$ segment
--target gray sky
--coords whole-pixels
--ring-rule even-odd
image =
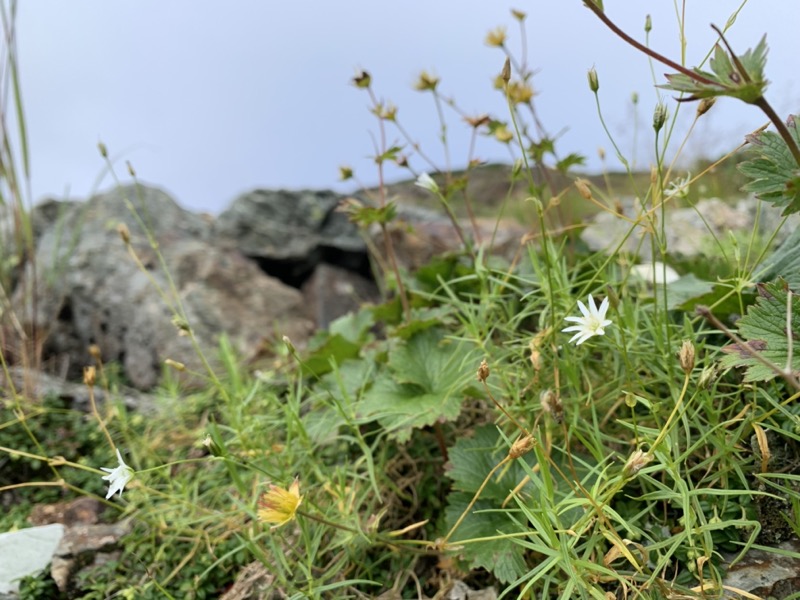
[[[20,65],[32,161],[32,199],[49,195],[83,197],[112,185],[96,148],[99,140],[107,145],[123,182],[128,179],[125,161],[131,161],[141,180],[161,186],[187,208],[219,213],[240,193],[256,187],[331,188],[346,192],[355,186],[338,182],[338,165],[349,164],[365,185],[376,183],[372,139],[378,130],[365,93],[349,83],[359,67],[371,72],[376,93],[399,107],[398,117],[414,138],[443,168],[444,158],[432,96],[411,89],[420,70],[430,70],[441,78],[440,89],[469,114],[488,113],[507,119],[504,100],[490,83],[504,63],[501,51],[484,45],[485,34],[499,24],[508,26],[509,46],[518,57],[520,34],[510,8],[527,12],[528,62],[539,70],[533,81],[539,113],[551,134],[568,128],[558,142],[559,153],[579,152],[588,156],[590,169],[599,170],[598,146],[608,149],[607,166],[619,168],[597,117],[594,99],[585,81],[588,68],[597,68],[604,117],[621,150],[634,159],[632,92],[639,93],[640,135],[636,156],[639,166],[647,166],[652,158],[651,117],[657,99],[648,59],[611,34],[580,0],[477,1],[409,0],[393,3],[372,0],[238,1],[173,0],[43,0],[21,4],[17,25]],[[768,32],[768,98],[781,116],[800,111],[800,78],[796,63],[800,3],[795,0],[750,0],[741,11],[728,37],[738,53],[756,45],[763,33]],[[643,41],[645,14],[652,14],[651,46],[673,58],[680,58],[676,3],[665,0],[605,0],[606,13],[634,37]],[[701,122],[690,143],[689,152],[711,154],[734,147],[744,135],[767,121],[757,109],[723,98]],[[701,61],[716,38],[709,24],[723,25],[742,2],[727,0],[687,0],[687,65]],[[452,111],[446,113],[453,167],[462,167],[466,159],[469,131]],[[475,154],[486,160],[508,159],[508,151],[490,139],[481,139]],[[668,69],[655,64],[659,84]],[[684,105],[685,124],[696,106]],[[390,169],[389,180],[409,175]],[[671,112],[678,106],[663,91]],[[412,157],[412,164],[422,171],[426,165]]]

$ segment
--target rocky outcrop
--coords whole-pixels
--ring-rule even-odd
[[[115,361],[122,366],[125,377],[138,389],[148,389],[159,381],[166,358],[186,364],[188,371],[202,371],[202,364],[183,323],[188,322],[203,353],[211,360],[216,356],[220,336],[226,335],[243,358],[258,353],[264,344],[287,335],[301,346],[314,327],[306,315],[302,293],[269,275],[235,249],[222,248],[212,243],[210,222],[179,207],[173,199],[158,189],[141,186],[122,188],[92,198],[85,203],[67,205],[54,225],[41,231],[36,247],[35,270],[29,265],[15,296],[16,314],[21,315],[23,329],[40,331],[44,355],[71,377],[78,377],[83,367],[92,362],[89,346],[96,346],[104,362]],[[130,233],[130,250],[122,240],[118,228],[124,225]]]
[[[336,210],[343,197],[330,191],[316,191],[254,190],[235,199],[228,209],[221,213],[213,225],[215,240],[223,247],[235,247],[244,255],[256,261],[264,271],[292,285],[299,286],[309,277],[317,265],[323,263],[332,264],[363,274],[369,272],[366,245],[358,229],[345,214]]]

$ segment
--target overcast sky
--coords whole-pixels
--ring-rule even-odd
[[[399,106],[398,117],[426,152],[443,166],[444,159],[432,96],[411,89],[420,70],[430,70],[441,78],[440,89],[470,114],[489,113],[507,119],[504,101],[490,83],[504,63],[501,51],[484,45],[485,34],[497,25],[507,25],[511,51],[519,55],[520,34],[510,8],[527,12],[528,62],[539,70],[533,81],[540,116],[552,134],[568,128],[557,144],[560,153],[585,153],[590,169],[600,169],[597,147],[610,148],[586,82],[586,71],[594,65],[599,75],[601,101],[607,123],[627,157],[634,158],[632,93],[639,93],[639,117],[642,125],[636,157],[646,167],[651,155],[650,123],[657,96],[647,59],[617,38],[578,0],[479,1],[475,0],[406,0],[402,2],[305,0],[238,0],[224,3],[201,0],[43,0],[21,3],[16,29],[32,163],[32,196],[83,197],[112,185],[97,151],[98,140],[106,143],[122,180],[128,179],[124,161],[131,161],[140,179],[163,187],[187,208],[219,213],[240,193],[257,187],[332,188],[348,193],[354,185],[338,183],[338,165],[351,165],[365,185],[376,183],[372,140],[377,131],[366,94],[350,83],[358,68],[370,71],[377,95]],[[768,33],[768,98],[781,116],[800,111],[800,72],[797,62],[800,3],[796,0],[749,0],[728,35],[738,53],[756,45],[763,33]],[[635,38],[643,40],[645,15],[652,14],[651,45],[671,57],[680,59],[676,0],[605,0],[606,12]],[[766,120],[758,110],[725,98],[704,118],[689,151],[712,154],[731,147]],[[705,56],[716,38],[709,24],[723,25],[742,2],[727,0],[687,0],[686,63],[692,66]],[[462,167],[467,155],[468,131],[453,112],[446,112],[453,166]],[[479,143],[475,154],[486,160],[508,159],[508,151],[487,138]],[[657,64],[654,69],[660,84],[667,69]],[[609,150],[608,166],[615,169],[620,165]],[[662,91],[672,112],[677,105]],[[690,117],[695,105],[682,108]],[[403,174],[390,170],[392,180]]]

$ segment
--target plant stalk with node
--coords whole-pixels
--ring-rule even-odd
[[[678,73],[665,75],[669,82],[659,87],[691,95],[687,98],[682,98],[677,101],[684,102],[729,95],[761,109],[775,127],[778,133],[786,144],[796,163],[800,167],[800,145],[766,99],[764,93],[768,82],[764,76],[767,48],[765,35],[754,49],[749,50],[740,57],[735,54],[719,28],[711,25],[727,49],[727,53],[717,44],[710,64],[712,72],[684,67],[637,41],[617,26],[605,13],[601,5],[594,0],[584,0],[584,4],[610,29],[618,36],[633,47],[654,59],[678,71]]]

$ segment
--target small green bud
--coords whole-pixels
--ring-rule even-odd
[[[639,100],[639,96],[637,92],[633,92],[631,98],[632,104],[637,105]]]
[[[653,120],[653,127],[657,134],[661,129],[662,129],[666,121],[668,112],[665,103],[659,102],[656,106],[654,111]]]
[[[108,153],[106,145],[102,142],[98,142],[98,149],[100,153],[103,158],[107,158],[108,157]]]
[[[652,21],[651,16],[652,15],[648,14],[646,16],[645,25],[644,27],[645,33],[649,33],[652,29]]]
[[[590,89],[593,93],[597,93],[599,89],[599,81],[597,73],[593,66],[587,73],[587,77]]]

